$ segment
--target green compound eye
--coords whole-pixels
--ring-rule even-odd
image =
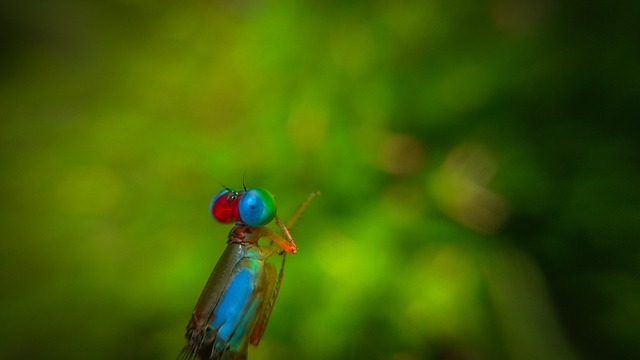
[[[267,224],[275,217],[276,207],[275,198],[267,190],[260,188],[250,188],[244,192],[239,202],[238,206],[240,218],[244,224],[252,226],[259,226]]]

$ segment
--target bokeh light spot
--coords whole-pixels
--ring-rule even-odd
[[[434,197],[439,204],[443,211],[459,222],[474,230],[485,233],[495,232],[503,223],[508,216],[508,205],[505,199],[499,194],[488,189],[486,185],[493,176],[497,166],[493,157],[485,146],[477,144],[462,144],[450,152],[440,170],[433,175],[428,184]]]
[[[382,168],[389,173],[396,175],[408,175],[416,173],[424,167],[426,158],[426,152],[422,143],[414,137],[408,135],[398,134],[388,136],[383,141],[381,148],[380,161]]]
[[[498,28],[507,33],[517,35],[524,35],[535,31],[541,26],[550,15],[553,5],[553,0],[493,0],[491,8],[491,16],[494,23]]]

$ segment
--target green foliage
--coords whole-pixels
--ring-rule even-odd
[[[247,186],[268,188],[277,198],[279,216],[286,220],[312,190],[322,191],[292,231],[301,249],[288,259],[284,283],[266,334],[251,359],[530,359],[631,358],[638,353],[639,302],[640,167],[635,127],[640,80],[633,4],[615,3],[601,9],[581,3],[520,1],[282,2],[238,1],[164,4],[142,1],[88,2],[61,0],[35,4],[0,4],[0,30],[3,49],[0,88],[0,176],[2,241],[0,247],[0,337],[3,359],[174,359],[184,344],[183,332],[201,288],[222,251],[230,227],[212,222],[207,206],[222,184],[238,188],[246,171]]]

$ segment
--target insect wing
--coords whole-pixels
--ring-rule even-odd
[[[209,322],[213,309],[219,301],[225,289],[238,262],[244,257],[245,251],[243,246],[236,244],[229,244],[225,249],[208,279],[195,307],[193,317],[199,325],[204,325]]]
[[[270,263],[265,263],[265,295],[269,297],[263,302],[259,311],[257,320],[252,332],[250,341],[253,346],[258,346],[260,340],[263,335],[267,325],[276,300],[280,282],[282,277],[277,275],[275,266]]]

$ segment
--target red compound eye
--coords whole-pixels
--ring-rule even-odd
[[[238,211],[239,194],[235,190],[229,189],[223,189],[214,196],[210,206],[210,210],[213,217],[218,221],[222,223],[232,223],[239,220],[240,218]]]

